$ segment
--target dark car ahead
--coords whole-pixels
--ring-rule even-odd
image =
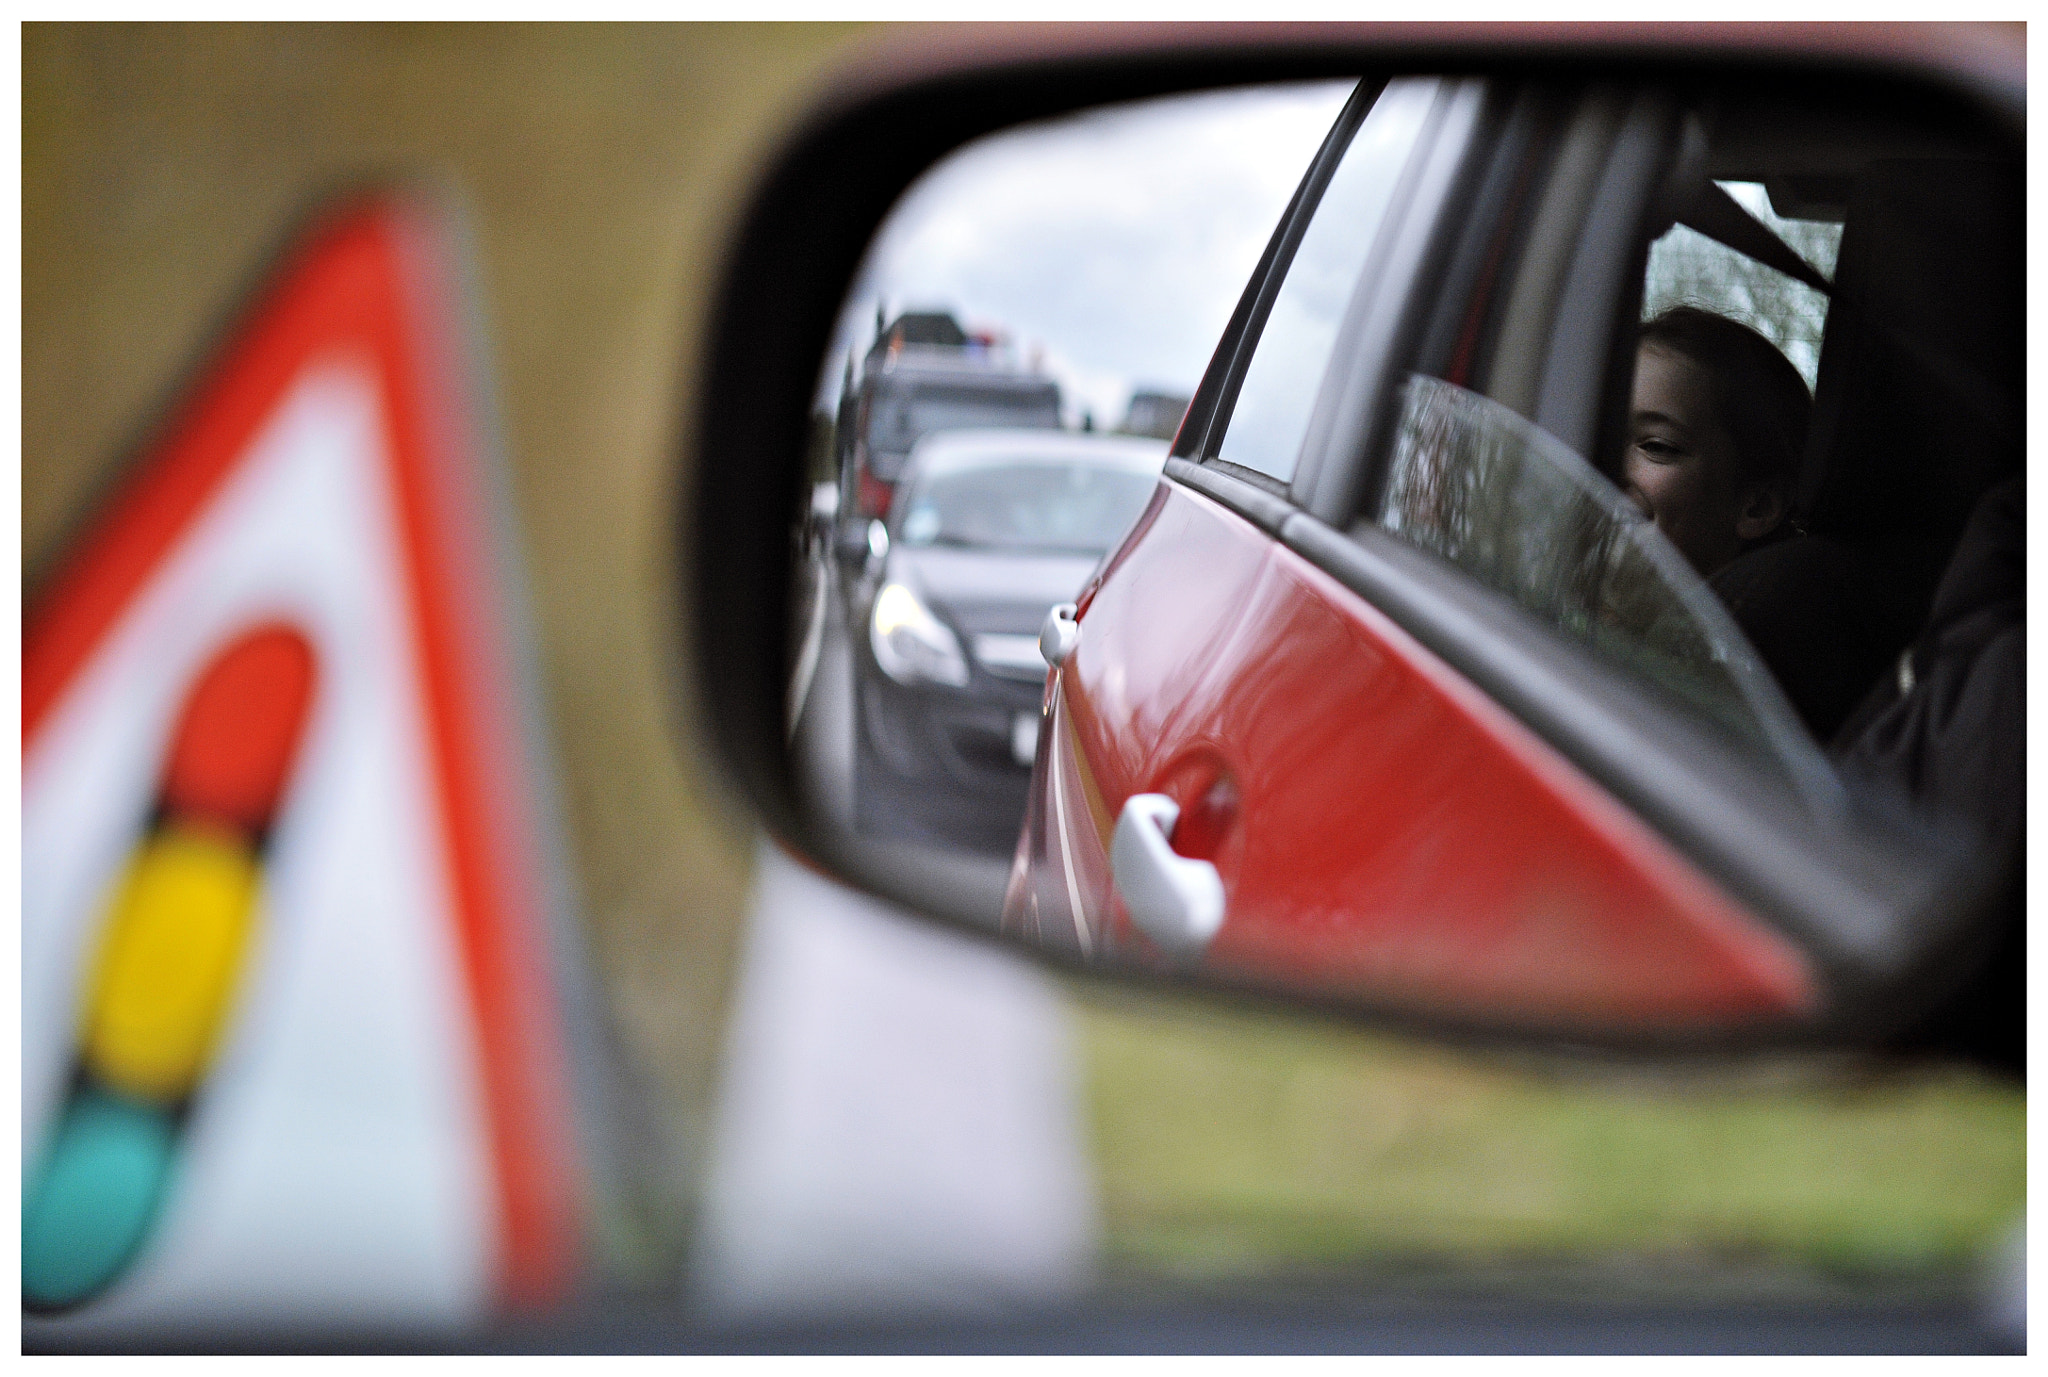
[[[909,454],[921,437],[944,430],[977,427],[1027,427],[1057,430],[1061,424],[1061,395],[1057,381],[1041,373],[1015,368],[1001,349],[968,335],[946,312],[906,313],[880,331],[865,358],[857,382],[849,369],[842,396],[839,515],[855,546],[867,520],[888,517]]]
[[[910,457],[881,551],[851,611],[866,624],[857,633],[856,822],[862,832],[1007,856],[1015,844],[1035,753],[1046,668],[1037,637],[1051,607],[1072,600],[1101,558],[1139,517],[1157,484],[1167,445],[1158,440],[1028,429],[948,431],[922,440]]]

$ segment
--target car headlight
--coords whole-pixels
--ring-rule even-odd
[[[967,663],[957,636],[936,619],[911,590],[900,583],[885,584],[874,601],[870,622],[870,641],[877,663],[892,679],[905,684],[931,682],[964,687],[970,678]]]

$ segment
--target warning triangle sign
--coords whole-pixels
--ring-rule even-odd
[[[452,282],[432,211],[404,200],[359,200],[316,225],[23,617],[23,1299],[30,1325],[463,1324],[559,1293],[576,1257],[578,1175],[533,804]]]

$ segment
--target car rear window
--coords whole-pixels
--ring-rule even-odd
[[[999,463],[931,475],[918,482],[903,519],[899,537],[908,546],[948,545],[960,547],[1100,553],[1115,544],[1143,510],[1157,481],[1152,475],[1094,464]]]

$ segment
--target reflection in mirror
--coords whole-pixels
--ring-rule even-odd
[[[1055,605],[1071,604],[1094,568],[1145,509],[1190,396],[1267,239],[1353,82],[1226,90],[1106,108],[993,136],[963,148],[924,175],[883,224],[844,308],[816,398],[809,498],[798,532],[788,722],[799,785],[815,815],[893,871],[931,876],[993,926],[1022,822],[1048,675],[1039,635]]]
[[[1690,107],[1673,92],[1495,77],[1401,77],[1251,89],[1098,110],[974,143],[927,174],[883,225],[842,313],[814,400],[811,495],[800,516],[788,730],[802,795],[852,873],[1081,962],[1204,975],[1469,1026],[1687,1040],[1901,1023],[1915,995],[2016,932],[2023,769],[2018,176],[1971,135],[1911,126],[1881,100],[1827,118],[1760,87]]]

